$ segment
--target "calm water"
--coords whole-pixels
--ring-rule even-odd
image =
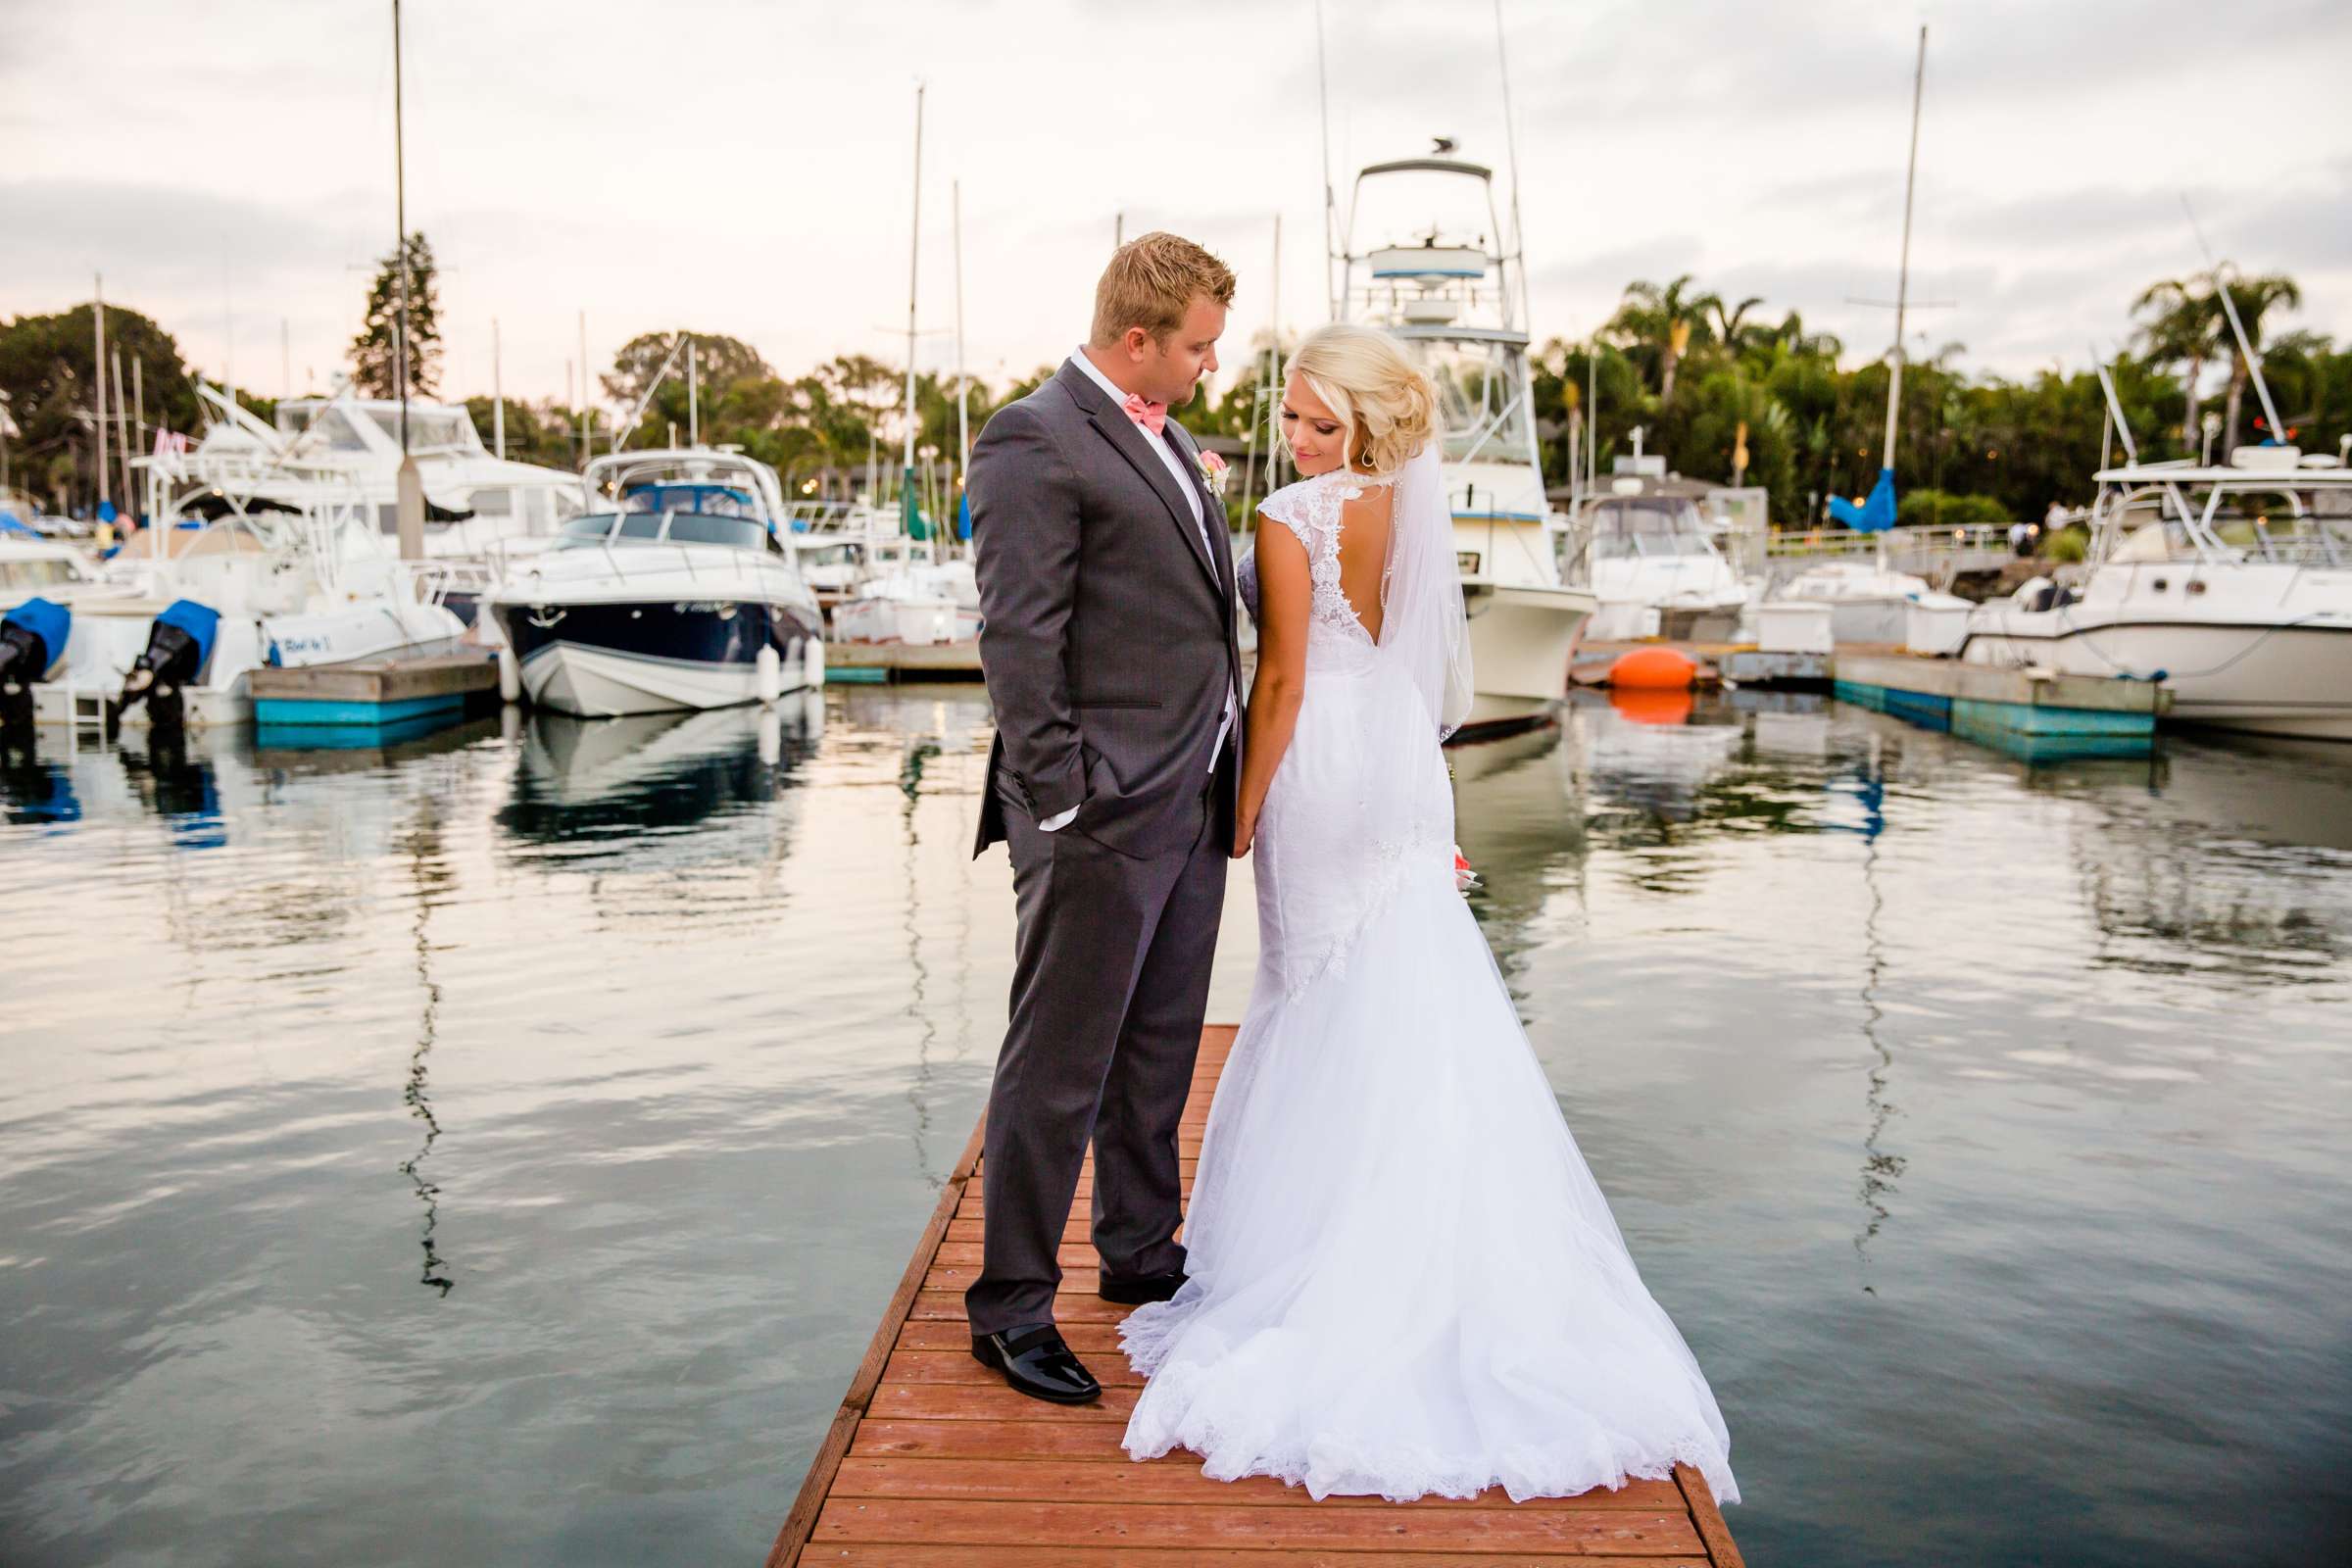
[[[767,731],[743,711],[670,721],[484,723],[382,754],[92,750],[0,772],[0,1563],[752,1563],[764,1551],[984,1094],[1008,980],[1009,874],[1002,854],[968,858],[988,716],[976,688],[839,690]],[[1806,701],[1653,724],[1581,707],[1556,731],[1456,753],[1463,847],[1489,883],[1476,902],[1551,1079],[1650,1282],[1712,1375],[1749,1502],[1731,1521],[1758,1564],[2324,1562],[2352,1541],[2352,751],[2173,743],[2158,762],[2034,768],[1862,711]],[[1238,1017],[1255,954],[1246,876],[1235,878],[1211,1016]]]

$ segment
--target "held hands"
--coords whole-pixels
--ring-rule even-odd
[[[1251,812],[1237,813],[1234,842],[1230,858],[1237,859],[1245,858],[1250,851],[1254,838],[1255,814]]]

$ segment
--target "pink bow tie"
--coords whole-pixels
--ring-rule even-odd
[[[1155,438],[1161,434],[1167,416],[1166,404],[1144,400],[1140,395],[1130,394],[1122,406],[1125,415]]]

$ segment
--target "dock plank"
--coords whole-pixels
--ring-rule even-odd
[[[940,1197],[766,1560],[769,1568],[824,1563],[858,1568],[1363,1568],[1386,1561],[1425,1568],[1507,1568],[1546,1564],[1600,1568],[1744,1568],[1703,1477],[1682,1466],[1671,1480],[1640,1480],[1571,1497],[1513,1502],[1497,1489],[1471,1499],[1426,1498],[1402,1506],[1368,1497],[1314,1498],[1268,1477],[1213,1483],[1188,1453],[1137,1464],[1118,1446],[1142,1387],[1118,1351],[1118,1326],[1131,1308],[1101,1300],[1088,1230],[1087,1171],[1058,1250],[1064,1273],[1054,1303],[1065,1336],[1105,1385],[1098,1403],[1071,1408],[1022,1398],[971,1358],[962,1293],[981,1266],[981,1136],[977,1128]],[[1188,1195],[1206,1107],[1233,1038],[1227,1028],[1207,1031],[1180,1143]]]

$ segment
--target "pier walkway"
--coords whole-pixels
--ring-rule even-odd
[[[1267,1477],[1212,1483],[1185,1452],[1138,1465],[1118,1446],[1141,1384],[1118,1349],[1117,1325],[1129,1309],[1099,1299],[1087,1210],[1091,1164],[1064,1235],[1056,1313],[1065,1337],[1105,1386],[1095,1405],[1063,1408],[1020,1396],[971,1357],[962,1295],[981,1263],[980,1132],[975,1129],[939,1200],[767,1559],[767,1568],[824,1564],[850,1568],[1365,1568],[1380,1562],[1423,1568],[1516,1568],[1544,1565],[1740,1568],[1741,1559],[1703,1478],[1683,1466],[1672,1481],[1635,1481],[1616,1491],[1515,1504],[1497,1489],[1471,1500],[1429,1498],[1403,1506],[1364,1497],[1313,1498]],[[1210,1099],[1235,1032],[1220,1025],[1205,1031],[1180,1137],[1184,1185],[1190,1193]]]

